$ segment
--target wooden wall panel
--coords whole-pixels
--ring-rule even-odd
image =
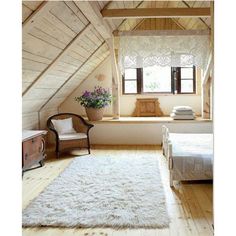
[[[77,34],[84,28],[85,24],[85,23],[81,21],[80,16],[85,21],[88,23],[90,22],[86,21],[85,17],[83,17],[83,14],[78,15],[73,11],[71,9],[66,3],[61,1],[62,2],[57,2],[57,5],[50,11],[52,15],[53,15],[60,20],[66,25],[73,31]],[[80,12],[78,8],[77,13],[79,13]]]
[[[22,4],[22,22],[23,22],[37,9],[42,2],[43,1],[23,1]]]
[[[43,129],[48,130],[48,134],[47,132],[46,139],[46,144],[47,146],[52,145],[55,143],[55,137],[53,133],[49,130],[47,129],[47,125],[46,124],[47,120],[49,117],[58,113],[58,109],[56,108],[52,108],[41,112],[39,112],[39,128],[42,129]]]
[[[146,19],[135,29],[138,30],[181,30],[181,27],[176,24],[173,20],[168,18],[162,19],[153,19],[149,18],[151,19]]]
[[[40,112],[39,114],[40,122],[40,129],[47,129],[46,123],[48,118],[53,115],[58,113],[58,109],[57,108],[53,108],[51,109],[45,110]]]
[[[83,80],[97,68],[97,67],[109,54],[108,46],[105,43],[96,53],[92,55],[86,63],[86,64],[82,66],[74,78],[68,81],[55,95],[45,106],[42,110],[47,109],[54,107],[58,107],[71,93],[71,92],[75,90]]]
[[[27,114],[34,113],[34,122],[29,122],[28,128],[36,128],[35,123],[40,123],[35,112],[39,111],[43,104],[45,104],[48,100],[64,83],[90,55],[92,51],[96,49],[97,45],[101,44],[101,38],[98,34],[94,35],[89,31],[88,31],[90,35],[86,39],[89,43],[87,47],[87,52],[82,56],[72,51],[63,57],[61,59],[52,71],[44,76],[41,80],[37,81],[36,87],[29,88],[36,79],[49,67],[53,61],[85,26],[88,22],[80,11],[73,2],[58,2],[50,11],[40,17],[31,29],[23,35],[23,50],[22,54],[23,58],[22,65],[23,69],[22,80],[23,93],[26,89],[30,88],[23,98],[23,103],[22,107],[23,113],[23,120],[25,121],[30,120],[26,117],[33,117]],[[75,51],[79,51],[76,46],[72,49]],[[27,128],[24,124],[22,128]],[[89,46],[93,49],[88,48]]]
[[[22,22],[23,22],[34,12],[32,10],[23,4],[22,5]]]
[[[38,124],[38,112],[29,112],[31,113],[23,114],[22,117],[22,129],[39,129]]]
[[[23,5],[27,6],[27,7],[33,11],[35,11],[43,1],[23,1]]]
[[[28,113],[36,112],[39,111],[40,108],[42,103],[46,102],[47,100],[48,99],[43,99],[39,98],[41,99],[25,100],[23,100],[22,107],[22,112],[23,116],[27,114]]]

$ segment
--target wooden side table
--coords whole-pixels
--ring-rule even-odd
[[[41,167],[44,165],[44,159],[46,158],[45,149],[45,144],[44,135],[46,135],[47,131],[43,130],[23,130],[22,133],[22,174],[26,171]],[[39,166],[33,167],[37,164],[39,164]]]
[[[155,117],[163,116],[163,113],[160,107],[160,102],[159,104],[158,98],[138,98],[136,101],[136,106],[134,114],[134,116],[141,117],[143,116],[144,117],[150,116]]]

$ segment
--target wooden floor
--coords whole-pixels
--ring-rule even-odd
[[[181,236],[190,235],[203,236],[213,235],[213,230],[212,226],[213,222],[213,188],[212,184],[208,182],[188,183],[175,184],[175,188],[171,189],[169,186],[167,165],[166,160],[163,156],[160,147],[148,146],[97,146],[92,149],[92,154],[100,153],[98,154],[110,154],[114,152],[128,155],[131,153],[137,155],[143,155],[148,152],[158,155],[162,179],[164,183],[168,209],[171,219],[171,223],[169,228],[165,229],[147,230],[143,229],[129,230],[120,230],[95,228],[91,229],[76,229],[40,227],[34,228],[23,228],[23,236],[91,236],[159,236],[163,235],[174,236]],[[25,173],[23,179],[23,208],[25,208],[54,178],[58,176],[73,159],[74,157],[69,154],[65,154],[63,157],[57,160],[52,156],[48,159],[44,167],[30,171]],[[73,153],[77,155],[83,153],[78,151],[78,152]]]

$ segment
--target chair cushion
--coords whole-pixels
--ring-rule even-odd
[[[54,126],[54,127],[60,136],[61,133],[62,134],[69,134],[76,133],[76,132],[73,127],[73,125],[72,118],[66,118],[68,119],[63,119],[53,120],[53,119],[51,120]]]
[[[83,139],[87,138],[87,135],[84,133],[73,133],[69,134],[63,134],[59,135],[59,139],[62,140],[70,140]]]

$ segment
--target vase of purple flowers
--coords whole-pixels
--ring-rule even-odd
[[[86,91],[79,97],[75,97],[75,100],[81,104],[84,108],[85,106],[86,113],[87,115],[89,120],[92,121],[101,120],[103,117],[104,109],[105,107],[110,105],[112,100],[112,96],[109,91],[110,90],[97,86],[99,87],[96,86],[92,92],[88,91]]]

